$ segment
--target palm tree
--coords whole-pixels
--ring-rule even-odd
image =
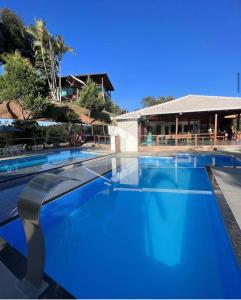
[[[33,48],[35,52],[35,66],[42,72],[48,83],[53,99],[57,99],[61,102],[61,77],[62,63],[63,57],[65,53],[70,52],[74,53],[73,49],[65,44],[63,37],[61,35],[57,35],[54,37],[50,34],[46,27],[46,24],[41,20],[35,20],[35,25],[31,25],[28,29],[28,31],[31,35],[33,39]],[[57,76],[59,80],[58,87],[57,86]]]
[[[64,54],[68,52],[73,52],[71,53],[75,54],[75,51],[70,47],[65,44],[64,39],[61,35],[56,35],[54,39],[53,45],[53,49],[55,53],[56,65],[57,65],[58,73],[58,81],[59,79],[58,86],[58,100],[61,101],[61,88],[62,90],[61,84],[62,66],[62,62]]]
[[[50,65],[49,54],[49,44],[48,46],[49,33],[45,27],[45,23],[41,20],[35,20],[35,25],[30,25],[28,29],[26,30],[31,34],[33,41],[33,46],[32,44],[33,49],[35,52],[35,66],[40,70],[41,70],[48,83],[49,87],[52,93],[52,87],[51,80],[49,74]]]

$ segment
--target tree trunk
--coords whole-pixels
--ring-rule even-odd
[[[52,94],[52,89],[50,80],[49,79],[46,65],[44,56],[43,49],[42,44],[40,48],[41,48],[41,54],[43,63],[46,76],[47,81],[51,92]]]
[[[90,124],[90,113],[91,113],[89,109],[88,114],[88,124]]]
[[[26,120],[29,120],[31,115],[32,115],[32,112],[31,112],[27,115]]]
[[[25,120],[24,110],[22,105],[21,104],[19,100],[19,104],[22,116],[23,120]]]
[[[62,88],[61,83],[62,85],[61,80],[62,71],[62,67],[61,63],[62,65],[62,60],[60,60],[59,63],[59,100],[61,103],[62,99]]]
[[[51,75],[52,87],[52,91],[53,97],[54,99],[58,99],[57,90],[56,92],[57,88],[56,76],[55,67],[55,62],[53,50],[50,38],[50,35],[49,37],[49,53],[51,65]]]
[[[11,116],[12,119],[17,119],[18,117],[11,108],[10,104],[11,102],[11,100],[9,100],[6,105],[6,107]]]

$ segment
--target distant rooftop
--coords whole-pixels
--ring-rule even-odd
[[[102,80],[103,80],[103,84],[105,88],[109,91],[114,91],[114,88],[109,78],[107,73],[96,73],[92,74],[83,74],[75,75],[71,74],[67,76],[63,76],[62,78],[62,82],[65,83],[65,81],[66,81],[71,78],[72,80],[74,77],[84,82],[86,82],[88,77],[89,77],[98,84],[102,84]]]
[[[212,96],[200,95],[186,95],[186,96],[170,101],[160,104],[138,110],[121,115],[115,118],[117,120],[138,119],[142,116],[149,115],[154,115],[175,114],[180,113],[201,112],[222,111],[226,111],[231,110],[229,111],[241,110],[241,98],[235,97]]]

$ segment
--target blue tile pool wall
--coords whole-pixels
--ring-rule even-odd
[[[46,261],[45,272],[76,297],[85,298],[241,298],[241,273],[218,208],[204,167],[173,167],[173,163],[159,159],[159,168],[152,160],[134,159],[124,160],[121,168],[107,174],[106,178],[100,178],[44,206],[41,213],[41,220],[46,240]],[[19,219],[0,228],[0,234],[26,256],[26,244]],[[209,160],[209,158],[203,158],[199,164]],[[230,160],[224,157],[225,164]]]

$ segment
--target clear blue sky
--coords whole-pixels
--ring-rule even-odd
[[[28,24],[34,21],[34,17],[45,19],[48,28],[52,34],[61,33],[68,44],[76,50],[78,56],[66,55],[63,70],[64,74],[108,72],[116,91],[113,95],[113,99],[121,106],[130,110],[138,108],[142,97],[148,95],[170,95],[177,97],[190,93],[195,94],[225,95],[237,96],[236,81],[236,73],[241,70],[241,0],[121,0],[73,0],[69,1],[55,0],[1,0],[1,6],[10,8],[23,17],[24,21]]]

